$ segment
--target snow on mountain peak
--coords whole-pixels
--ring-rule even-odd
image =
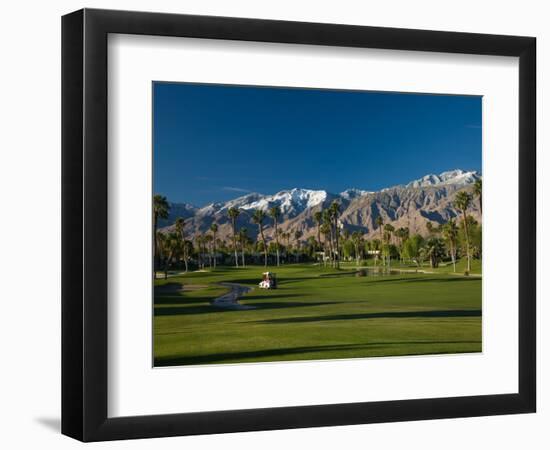
[[[241,206],[242,209],[248,210],[257,209],[266,210],[274,206],[279,206],[283,215],[298,213],[306,209],[317,205],[323,202],[327,197],[327,192],[322,190],[315,190],[296,188],[289,190],[284,190],[269,196],[265,196],[245,205]]]
[[[341,197],[347,200],[352,200],[359,197],[373,192],[371,191],[367,191],[354,188],[349,188],[351,189],[347,189],[339,194],[340,196]]]
[[[351,188],[346,190],[337,195],[331,194],[324,190],[316,190],[300,188],[295,188],[288,190],[283,190],[271,195],[265,195],[257,193],[250,193],[224,203],[212,203],[194,211],[200,216],[216,215],[221,214],[225,215],[229,209],[233,207],[245,211],[250,212],[257,209],[267,211],[272,207],[279,206],[282,216],[293,217],[308,209],[332,199],[339,199],[350,202],[357,198],[374,192]],[[454,184],[461,186],[471,184],[482,177],[475,171],[464,171],[462,168],[443,172],[438,175],[434,174],[428,174],[419,179],[412,181],[405,185],[393,186],[397,188],[420,188]],[[383,192],[393,188],[382,189]]]
[[[465,185],[474,183],[480,176],[477,171],[464,171],[461,169],[454,169],[456,170],[446,171],[438,175],[433,174],[429,174],[419,179],[410,182],[404,187],[410,188],[414,188],[434,186],[454,184]]]

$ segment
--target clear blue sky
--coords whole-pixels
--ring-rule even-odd
[[[410,181],[429,173],[436,173],[457,168],[481,171],[481,97],[281,88],[171,83],[153,83],[154,192],[167,196],[169,201],[190,203],[201,206],[214,201],[226,201],[249,192],[268,194],[295,187],[326,190],[335,193],[351,188],[375,190]]]

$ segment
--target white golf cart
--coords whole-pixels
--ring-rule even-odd
[[[271,272],[266,272],[264,273],[263,274],[263,278],[261,282],[259,283],[259,287],[263,289],[276,289],[277,285],[276,274]]]

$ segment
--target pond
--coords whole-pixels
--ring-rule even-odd
[[[379,268],[363,268],[356,271],[354,275],[358,277],[367,276],[386,276],[399,275],[403,273],[398,270],[394,270],[386,268],[381,267]]]
[[[404,273],[409,273],[409,271],[403,271],[385,268],[381,267],[377,268],[368,267],[370,268],[362,268],[355,270],[347,270],[339,273],[321,274],[320,278],[347,277],[351,277],[380,276],[387,276],[400,275]],[[410,273],[414,273],[414,271],[410,271]]]

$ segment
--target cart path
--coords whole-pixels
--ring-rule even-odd
[[[229,292],[211,301],[212,306],[220,308],[236,310],[244,310],[255,309],[254,306],[243,305],[238,302],[238,298],[247,293],[254,289],[253,288],[235,283],[221,282],[216,284],[221,286],[230,288]]]

